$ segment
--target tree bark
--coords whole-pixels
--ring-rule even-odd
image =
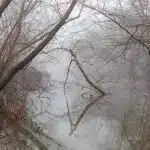
[[[0,8],[0,19],[4,11],[8,6],[11,2],[13,0],[3,0],[1,5]]]

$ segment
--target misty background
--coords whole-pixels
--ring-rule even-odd
[[[149,77],[150,73],[149,57],[150,53],[150,0],[89,0],[35,0],[31,1],[25,0],[12,0],[5,8],[5,0],[2,0],[0,8],[5,12],[2,11],[0,30],[1,33],[0,38],[0,66],[0,83],[1,101],[0,106],[4,109],[4,113],[2,113],[1,130],[6,135],[3,141],[10,141],[2,144],[2,150],[3,148],[24,150],[23,149],[57,150],[55,149],[72,150],[148,150],[150,137],[149,122],[149,97],[150,81]],[[27,63],[13,74],[11,80],[7,78],[13,69],[21,64]],[[30,54],[32,55],[37,49],[41,50],[32,59],[26,62],[24,61]],[[16,120],[10,116],[20,114]],[[48,42],[41,49],[41,46],[47,40]],[[2,129],[8,123],[8,129]],[[7,79],[8,83],[1,88]]]

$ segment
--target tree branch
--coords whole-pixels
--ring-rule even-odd
[[[11,2],[13,0],[3,0],[3,1],[0,7],[0,19],[4,11],[8,6]]]
[[[9,70],[7,74],[2,77],[0,83],[0,91],[2,91],[9,82],[17,72],[21,70],[23,68],[37,56],[39,52],[41,52],[45,47],[52,39],[61,28],[66,22],[66,21],[71,13],[77,2],[77,0],[72,0],[72,2],[70,6],[67,10],[65,14],[58,23],[49,33],[45,39],[28,55],[25,59],[20,62],[15,66]]]
[[[141,39],[138,38],[132,33],[122,25],[114,19],[106,14],[106,13],[99,10],[92,6],[85,4],[84,5],[84,6],[99,13],[109,19],[117,25],[128,34],[135,40],[138,42],[140,43],[138,44],[140,44],[146,48],[148,52],[149,57],[150,55],[150,47],[144,43]]]

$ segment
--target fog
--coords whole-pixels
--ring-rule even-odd
[[[148,0],[87,0],[35,0],[31,1],[25,0],[20,1],[16,0],[5,0],[0,2],[0,73],[0,100],[1,118],[0,131],[4,132],[8,141],[9,149],[16,149],[29,150],[38,148],[40,150],[107,150],[148,150],[150,138],[149,97],[150,83],[149,76],[150,36],[150,1]]]

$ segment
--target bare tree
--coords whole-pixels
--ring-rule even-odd
[[[85,8],[92,11],[93,15],[92,22],[94,27],[88,30],[82,31],[87,35],[82,38],[83,34],[79,39],[80,40],[74,42],[75,44],[69,48],[62,48],[64,47],[57,48],[67,51],[72,55],[66,72],[66,77],[64,83],[64,91],[69,119],[71,126],[72,134],[76,129],[80,122],[85,120],[86,116],[90,116],[95,110],[100,111],[99,115],[103,115],[117,120],[122,125],[123,134],[131,145],[130,145],[132,149],[148,149],[147,145],[148,133],[149,115],[148,111],[149,105],[148,98],[149,100],[149,81],[147,76],[149,71],[149,19],[150,14],[149,9],[149,1],[147,0],[142,1],[138,0],[133,1],[131,0],[126,3],[120,0],[110,7],[105,4],[109,4],[110,1],[100,1],[98,0],[92,3],[88,2],[83,4]],[[72,117],[75,112],[72,107],[70,109],[67,96],[67,85],[72,84],[69,80],[69,73],[78,74],[78,69],[87,84],[79,84],[81,88],[80,102],[78,101],[76,106],[77,114],[76,120]],[[138,133],[142,138],[138,139]],[[85,88],[89,89],[84,91]],[[129,123],[130,121],[135,123]],[[131,138],[130,134],[133,134]]]
[[[40,89],[44,90],[49,85],[44,85],[42,81],[42,75],[38,71],[31,69],[29,72],[28,68],[25,68],[49,43],[60,29],[68,22],[69,22],[68,18],[76,4],[78,0],[73,0],[68,8],[65,13],[61,15],[58,19],[47,25],[38,29],[37,27],[39,22],[33,22],[39,20],[39,17],[34,15],[40,11],[38,10],[44,6],[41,6],[44,2],[38,0],[30,1],[26,0],[18,1],[9,1],[5,0],[1,2],[0,11],[0,17],[1,21],[0,29],[1,35],[0,40],[0,65],[1,63],[0,72],[0,85],[1,97],[0,101],[1,113],[1,130],[4,131],[7,136],[5,137],[12,137],[10,143],[17,139],[19,133],[19,137],[20,134],[31,140],[38,148],[43,150],[47,149],[46,145],[41,142],[34,134],[34,131],[29,131],[22,123],[17,122],[26,118],[30,118],[29,112],[27,106],[29,103],[28,99],[28,95]],[[62,5],[68,6],[70,3],[65,3]],[[14,134],[14,130],[17,130],[17,135]],[[41,10],[41,14],[45,13],[43,8],[43,13]],[[11,129],[12,134],[8,131]],[[75,18],[70,18],[70,21]],[[57,18],[57,12],[55,17]],[[38,126],[34,128],[39,128]],[[13,134],[14,136],[10,136]],[[33,25],[33,27],[30,26]]]

